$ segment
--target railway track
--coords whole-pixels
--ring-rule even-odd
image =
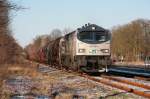
[[[124,79],[116,78],[115,76],[101,75],[101,77],[96,77],[90,76],[84,73],[78,73],[79,75],[80,76],[96,82],[100,83],[113,87],[126,91],[130,93],[136,94],[137,95],[142,96],[146,98],[150,98],[150,85],[146,85],[141,83],[128,80]],[[50,74],[48,73],[55,72],[58,70],[50,67],[46,67],[46,66],[44,67],[40,66],[42,67],[38,67],[40,68],[40,72]],[[58,71],[60,71],[59,69]],[[70,74],[70,71],[69,72]]]
[[[128,80],[124,80],[110,76],[103,75],[100,77],[92,77],[84,74],[84,75],[82,74],[81,76],[97,82],[100,83],[102,83],[106,85],[120,89],[126,91],[130,93],[133,93],[137,95],[142,96],[149,99],[150,97],[150,87],[149,85],[145,85],[141,83],[135,82]]]
[[[112,80],[124,83],[138,87],[140,87],[145,89],[150,90],[150,85],[145,84],[133,81],[124,79],[121,79],[117,77],[113,76],[101,75],[101,77]]]

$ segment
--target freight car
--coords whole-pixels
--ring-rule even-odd
[[[60,68],[64,67],[68,69],[81,71],[90,72],[105,72],[107,71],[107,67],[110,63],[110,44],[111,36],[109,31],[101,27],[94,24],[87,24],[81,28],[79,28],[76,30],[72,32],[49,43],[46,48],[46,56],[48,64],[54,65],[59,67]]]

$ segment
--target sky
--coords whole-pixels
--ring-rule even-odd
[[[14,36],[18,43],[23,47],[24,47],[33,41],[33,40],[37,35],[50,34],[51,30],[58,28],[58,29],[62,30],[65,28],[70,28],[73,30],[82,26],[85,24],[89,23],[96,24],[103,27],[103,28],[110,29],[115,26],[125,24],[133,20],[135,20],[139,18],[150,19],[150,0],[10,0],[12,1],[20,6],[22,6],[26,8],[16,12],[12,11],[12,19],[11,17],[12,22],[10,26],[12,30]]]

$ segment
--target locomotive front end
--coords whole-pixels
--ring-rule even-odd
[[[85,25],[87,26],[80,28],[82,29],[78,29],[76,41],[76,56],[75,58],[77,63],[81,70],[85,71],[86,72],[106,72],[107,70],[107,66],[109,65],[110,61],[110,35],[109,31],[105,29],[94,24],[90,24],[92,25]]]

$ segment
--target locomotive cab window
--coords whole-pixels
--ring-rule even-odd
[[[78,33],[78,39],[84,42],[89,43],[99,43],[107,41],[108,36],[107,33],[103,32],[82,32]]]
[[[93,35],[94,34],[90,33],[83,32],[79,34],[79,39],[83,41],[93,41]]]
[[[103,42],[106,41],[106,35],[96,34],[95,39],[97,41]]]

